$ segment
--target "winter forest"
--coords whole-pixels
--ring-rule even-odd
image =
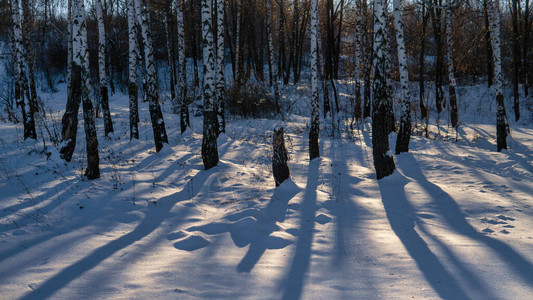
[[[0,0],[0,299],[220,299],[533,299],[533,0]]]

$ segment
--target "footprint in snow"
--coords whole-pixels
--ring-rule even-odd
[[[497,218],[505,221],[515,221],[515,219],[511,217],[509,217],[502,215],[498,215]]]

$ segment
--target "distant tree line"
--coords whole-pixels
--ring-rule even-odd
[[[168,141],[163,114],[160,108],[162,79],[158,79],[158,68],[168,69],[166,81],[175,112],[180,114],[181,133],[189,123],[188,104],[202,91],[204,120],[202,154],[206,170],[218,164],[216,137],[225,130],[225,99],[227,84],[223,66],[231,64],[233,81],[230,85],[234,96],[239,97],[247,82],[252,79],[273,90],[276,112],[280,112],[280,85],[295,84],[302,80],[305,70],[310,70],[312,108],[309,138],[310,158],[318,157],[319,101],[322,101],[322,114],[335,120],[339,107],[338,79],[353,79],[353,118],[358,119],[372,117],[374,157],[378,178],[388,175],[395,168],[386,136],[393,131],[399,132],[396,153],[408,151],[413,107],[426,122],[430,106],[425,91],[433,88],[438,121],[445,106],[449,106],[452,127],[460,125],[455,87],[457,83],[477,83],[483,81],[494,88],[497,107],[497,129],[498,151],[506,148],[508,128],[502,89],[507,81],[512,82],[514,119],[520,119],[520,94],[527,96],[533,92],[532,14],[530,0],[512,0],[503,4],[498,0],[423,0],[414,2],[375,0],[98,0],[0,0],[0,35],[13,63],[8,67],[13,83],[9,98],[21,108],[25,138],[36,138],[34,114],[38,112],[37,88],[54,91],[59,82],[68,82],[68,93],[63,120],[61,154],[69,162],[75,147],[78,108],[82,105],[87,139],[88,177],[98,178],[98,147],[93,118],[103,112],[106,137],[114,132],[108,96],[119,90],[130,95],[130,137],[138,139],[138,98],[148,102],[156,150],[160,151]],[[393,81],[400,81],[400,121],[395,123],[392,101]],[[418,95],[411,93],[410,82],[418,82]],[[192,75],[186,72],[187,61],[192,62]]]

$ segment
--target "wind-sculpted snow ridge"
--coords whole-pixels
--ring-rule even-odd
[[[91,181],[84,179],[84,132],[80,131],[72,161],[65,164],[44,131],[46,150],[41,139],[23,142],[22,124],[0,123],[0,299],[91,299],[98,298],[155,299],[242,298],[265,299],[395,299],[399,298],[460,299],[531,299],[533,293],[533,127],[524,123],[512,123],[508,150],[497,153],[494,116],[485,121],[470,114],[464,117],[455,143],[453,128],[431,126],[430,139],[414,135],[411,139],[409,152],[394,156],[397,168],[391,176],[377,181],[372,158],[370,123],[343,126],[340,137],[330,138],[325,120],[319,140],[320,158],[308,161],[308,118],[287,113],[287,121],[263,119],[227,119],[226,132],[217,139],[220,161],[216,167],[204,171],[200,153],[202,138],[202,117],[192,117],[190,129],[179,135],[179,116],[171,114],[168,102],[162,104],[170,141],[157,154],[153,146],[150,116],[146,104],[140,103],[139,140],[129,140],[128,95],[113,95],[110,100],[115,132],[107,139],[100,139],[101,179]],[[272,129],[284,125],[291,177],[276,188],[271,169]],[[53,113],[46,121],[50,128],[61,119],[65,98],[64,87],[61,93],[42,96]],[[307,91],[292,87],[283,87],[290,92],[281,102],[282,108],[290,107],[288,101],[300,101]],[[96,118],[97,131],[103,138],[104,120]],[[347,87],[339,83],[339,90],[347,92]],[[463,88],[458,88],[459,95],[465,95]]]

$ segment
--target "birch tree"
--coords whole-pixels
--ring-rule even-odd
[[[311,0],[310,19],[311,24],[310,28],[311,46],[311,88],[312,94],[311,103],[312,109],[310,121],[309,144],[309,150],[310,160],[311,160],[320,156],[318,140],[319,136],[319,109],[318,105],[319,99],[318,74],[318,31],[319,27],[318,4],[318,0]]]
[[[241,0],[236,0],[237,14],[236,12],[235,35],[235,60],[234,73],[235,71],[234,78],[235,76],[234,81],[239,85],[240,83],[242,74],[241,69],[241,31],[241,25],[240,27],[241,19],[240,21],[241,15]]]
[[[361,84],[361,68],[362,56],[361,50],[362,28],[362,13],[361,0],[356,0],[355,22],[354,51],[355,56],[354,79],[354,90],[355,96],[354,111],[354,115],[357,120],[361,119],[362,115],[362,111]]]
[[[70,79],[70,98],[68,98],[65,113],[62,119],[62,144],[60,152],[66,161],[70,161],[75,148],[78,122],[78,113],[80,102],[82,102],[84,122],[84,127],[86,138],[87,168],[84,175],[90,180],[100,178],[98,146],[93,107],[90,97],[89,66],[85,9],[83,0],[74,0],[72,10],[73,17],[72,28],[72,55]]]
[[[114,132],[110,112],[109,103],[106,70],[106,36],[104,23],[104,19],[102,7],[102,0],[96,0],[95,3],[98,31],[98,62],[99,80],[99,84],[100,102],[102,107],[103,113],[105,136],[107,137],[109,134]]]
[[[401,109],[400,126],[397,139],[395,152],[397,154],[408,151],[411,132],[411,122],[410,99],[409,83],[408,64],[406,51],[402,16],[403,4],[403,0],[394,0],[393,4],[394,6],[394,21],[396,36],[400,78],[401,90]]]
[[[491,21],[491,35],[494,69],[494,88],[496,97],[497,111],[497,122],[496,126],[497,132],[497,151],[499,152],[503,149],[507,149],[507,140],[506,142],[508,128],[507,119],[504,103],[503,88],[503,80],[501,54],[500,33],[500,21],[499,0],[491,0],[489,4],[489,18]]]
[[[128,20],[129,65],[128,89],[129,97],[129,113],[130,135],[130,139],[139,139],[138,125],[139,121],[138,104],[137,70],[137,58],[139,54],[138,41],[137,42],[138,30],[137,32],[138,27],[135,18],[135,9],[134,0],[127,0]]]
[[[142,8],[142,19],[141,28],[143,40],[144,56],[146,74],[146,92],[145,92],[149,105],[150,116],[153,130],[156,152],[159,152],[162,148],[164,143],[168,143],[164,120],[159,102],[159,98],[157,76],[157,71],[154,58],[154,53],[152,45],[152,39],[150,30],[149,11],[148,5],[146,3]],[[135,10],[141,9],[141,0],[135,0],[136,4]]]
[[[170,29],[170,25],[172,18],[172,0],[167,0],[166,6],[166,10],[164,13],[163,21],[164,25],[166,43],[167,53],[167,58],[169,70],[169,76],[171,95],[172,102],[175,103],[176,96],[175,91],[175,72],[174,74],[175,67],[173,51],[173,47]]]
[[[13,26],[13,56],[15,79],[15,99],[16,103],[21,109],[23,119],[24,133],[24,139],[30,138],[35,139],[37,138],[36,134],[34,116],[34,109],[31,108],[30,89],[26,72],[26,68],[27,64],[23,37],[22,32],[22,26],[20,12],[20,8],[18,0],[11,0],[11,11]]]
[[[512,0],[511,10],[512,32],[512,69],[513,97],[514,100],[513,104],[513,108],[516,122],[520,119],[519,91],[520,69],[520,39],[525,37],[520,37],[518,20],[519,16],[519,11],[520,7],[519,0]]]
[[[276,105],[276,109],[279,114],[281,112],[280,103],[280,95],[278,81],[278,74],[276,64],[274,60],[273,34],[273,28],[272,5],[272,0],[267,0],[267,34],[268,42],[269,64],[271,73],[271,77],[274,97]]]
[[[215,108],[215,72],[214,68],[215,60],[215,54],[213,42],[212,13],[212,0],[202,0],[201,8],[202,28],[203,50],[203,66],[204,70],[203,91],[203,99],[204,103],[203,114],[204,119],[203,124],[202,157],[205,171],[217,165],[219,160],[218,156],[217,141],[217,112]]]
[[[372,135],[373,157],[378,180],[393,173],[395,166],[393,157],[389,149],[388,135],[387,116],[391,114],[390,109],[391,105],[389,104],[392,100],[387,84],[387,77],[386,52],[387,48],[386,43],[385,27],[386,13],[384,0],[375,0],[374,5],[374,57],[373,61],[374,77],[373,86]]]
[[[26,69],[25,71],[27,78],[29,89],[29,100],[30,118],[33,118],[34,113],[38,112],[37,96],[35,78],[34,72],[35,66],[35,57],[34,53],[35,47],[35,42],[32,36],[34,33],[33,22],[33,18],[29,0],[21,0],[22,8],[21,26],[22,32],[23,50],[23,57]]]
[[[225,89],[224,66],[225,53],[224,42],[224,0],[215,0],[217,9],[216,14],[216,33],[217,37],[216,42],[216,98],[216,105],[218,118],[218,122],[219,127],[216,133],[225,132],[224,98]]]
[[[446,30],[447,54],[447,60],[449,83],[449,91],[450,109],[450,113],[451,123],[453,127],[457,129],[458,123],[458,115],[457,98],[455,86],[456,86],[456,80],[454,74],[453,54],[452,47],[452,41],[451,37],[452,31],[452,4],[450,0],[448,0],[447,6],[445,9],[446,24],[445,22]]]
[[[180,125],[181,133],[183,133],[186,129],[189,124],[189,116],[187,102],[186,66],[185,51],[185,46],[184,23],[183,14],[184,4],[183,0],[177,0],[176,9],[177,31],[177,44],[178,66],[178,101],[180,108]]]
[[[430,8],[430,13],[432,21],[435,49],[436,62],[435,67],[435,101],[436,107],[438,114],[437,123],[439,120],[440,114],[442,111],[442,109],[445,105],[444,99],[443,80],[443,69],[444,65],[443,61],[444,57],[443,58],[442,43],[443,45],[442,36],[442,11],[441,6],[442,0],[433,0],[433,7]],[[440,127],[438,126],[438,127],[440,131]]]

